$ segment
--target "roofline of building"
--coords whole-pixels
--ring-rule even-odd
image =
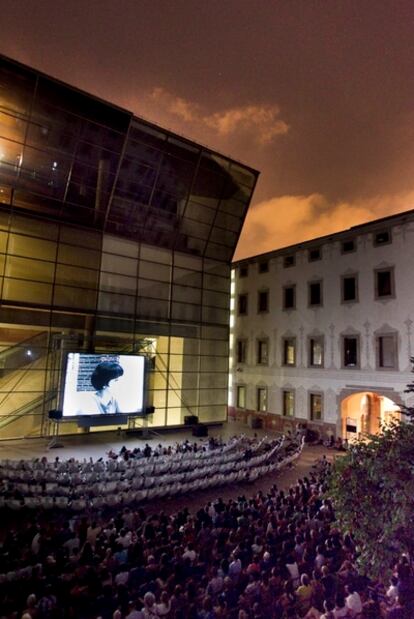
[[[334,233],[315,238],[295,244],[251,256],[232,262],[232,266],[237,266],[244,263],[255,262],[259,259],[269,259],[281,255],[285,255],[299,250],[313,247],[327,242],[331,242],[343,238],[347,238],[364,232],[368,229],[373,229],[385,223],[398,220],[402,223],[406,220],[414,220],[414,209],[410,209],[402,212],[352,226],[350,228]]]
[[[163,127],[155,122],[135,114],[131,111],[116,104],[106,100],[98,96],[66,82],[44,72],[36,68],[21,62],[4,54],[0,53],[0,60],[3,59],[24,69],[32,72],[65,87],[107,106],[111,107],[118,111],[128,115],[134,119],[160,131],[166,132],[172,136],[191,145],[200,147],[214,155],[217,155],[237,165],[241,166],[251,172],[257,177],[261,174],[259,171],[243,162],[225,154],[197,141],[174,131],[169,128]]]

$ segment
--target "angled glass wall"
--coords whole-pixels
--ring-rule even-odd
[[[183,424],[185,414],[195,414],[203,421],[220,421],[226,418],[228,367],[228,335],[230,292],[230,264],[258,174],[253,170],[133,116],[129,113],[0,56],[0,439],[50,434],[47,411],[61,405],[62,376],[67,351],[107,351],[142,352],[152,360],[149,383],[150,403],[156,408],[150,423],[154,426]],[[74,424],[63,424],[66,432],[78,431]]]

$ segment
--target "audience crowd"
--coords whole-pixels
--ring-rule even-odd
[[[193,513],[184,508],[168,516],[165,512],[150,514],[150,507],[115,507],[111,510],[76,513],[63,511],[32,512],[33,518],[10,527],[3,537],[0,550],[0,619],[341,619],[409,619],[414,617],[414,580],[409,558],[404,556],[394,565],[390,586],[371,581],[368,576],[357,571],[355,562],[358,552],[351,533],[342,536],[336,526],[333,506],[326,496],[329,465],[324,457],[308,477],[299,480],[285,492],[273,485],[267,493],[260,492],[226,501],[219,498]],[[119,454],[114,461],[123,461],[123,455]]]

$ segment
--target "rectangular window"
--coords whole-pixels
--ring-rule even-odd
[[[245,385],[240,385],[238,386],[237,387],[237,407],[242,409],[246,408],[246,389]]]
[[[258,387],[257,390],[257,410],[263,412],[267,411],[267,387]]]
[[[296,362],[296,338],[283,338],[283,365],[288,366],[295,366]]]
[[[397,342],[396,337],[393,333],[389,335],[381,335],[377,337],[377,344],[376,348],[377,352],[377,367],[385,369],[397,369]]]
[[[309,306],[311,307],[318,306],[322,305],[322,282],[309,282]]]
[[[269,269],[268,261],[261,261],[260,263],[259,261],[258,267],[259,273],[267,273]]]
[[[394,282],[393,271],[392,267],[387,269],[381,269],[375,271],[375,286],[376,298],[390,297],[394,296]]]
[[[321,248],[317,247],[319,248],[313,248],[308,251],[308,261],[311,262],[317,261],[321,259]]]
[[[239,363],[245,363],[246,361],[247,347],[247,341],[243,339],[238,339],[236,342],[236,362]]]
[[[376,232],[374,235],[374,246],[378,246],[391,243],[391,235],[389,230],[382,230],[384,231]]]
[[[354,252],[356,248],[355,246],[355,242],[353,239],[350,239],[342,241],[341,249],[342,253],[349,253]]]
[[[322,420],[322,394],[312,393],[310,395],[310,419],[313,421],[318,421]]]
[[[359,336],[344,336],[343,339],[343,366],[347,368],[354,368],[359,366]]]
[[[323,367],[324,359],[324,346],[323,337],[310,337],[309,340],[309,363],[310,367]]]
[[[242,278],[247,277],[248,275],[248,267],[247,265],[243,265],[239,267],[239,277]]]
[[[266,339],[261,339],[257,340],[257,364],[260,365],[267,365],[268,363],[268,340]]]
[[[294,391],[290,390],[283,390],[282,396],[283,400],[283,415],[293,417],[294,415],[295,402],[294,401]]]
[[[259,291],[258,294],[258,313],[264,313],[268,312],[268,291]]]
[[[293,285],[291,286],[285,286],[283,289],[283,309],[295,309],[295,305],[296,301],[295,296],[295,286]]]
[[[246,294],[239,294],[238,299],[238,314],[241,315],[246,315],[248,311],[248,295]]]
[[[347,276],[342,276],[342,302],[347,303],[345,302],[350,302],[357,301],[358,294],[357,283],[357,275],[351,275]]]
[[[287,268],[295,265],[295,255],[288,255],[290,256],[285,256],[283,260],[283,264],[284,268]]]

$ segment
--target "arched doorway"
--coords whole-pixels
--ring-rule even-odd
[[[394,420],[400,419],[401,415],[399,406],[394,401],[387,397],[377,393],[365,391],[351,394],[343,400],[341,406],[341,430],[342,438],[346,438],[350,441],[360,438],[368,434],[378,434],[381,428]]]

